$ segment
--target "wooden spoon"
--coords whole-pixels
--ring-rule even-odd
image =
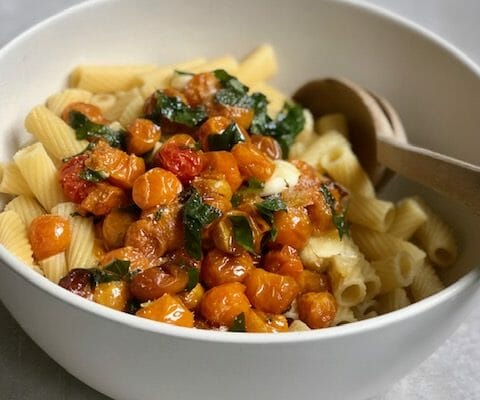
[[[476,214],[480,215],[480,167],[422,148],[409,144],[399,117],[391,105],[383,99],[369,93],[354,83],[344,79],[333,79],[329,78],[309,82],[300,88],[293,96],[294,100],[311,111],[315,118],[332,113],[343,113],[348,121],[351,145],[362,165],[376,186],[385,181],[387,172],[386,167],[414,181],[422,184],[448,197],[459,200],[471,208]]]

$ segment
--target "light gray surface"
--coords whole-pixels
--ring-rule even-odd
[[[441,400],[460,399],[471,400],[480,399],[480,309],[476,309],[451,338],[427,360],[403,379],[392,387],[389,392],[377,400],[397,400],[410,399]],[[54,362],[27,337],[0,303],[0,400],[66,399],[101,400],[106,398],[75,379]],[[417,22],[442,36],[463,50],[478,63],[480,63],[480,25],[477,20],[480,13],[480,0],[371,0],[372,3],[382,6]],[[81,2],[77,0],[0,0],[0,46],[33,24],[69,6]]]

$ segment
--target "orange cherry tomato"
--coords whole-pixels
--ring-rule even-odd
[[[308,270],[304,270],[295,278],[298,284],[300,289],[300,293],[314,292],[318,292],[331,291],[331,287],[329,278],[327,274],[323,273],[319,273],[312,271]]]
[[[244,281],[246,288],[246,294],[251,303],[255,308],[268,313],[280,314],[284,312],[288,309],[298,293],[299,289],[295,279],[291,277],[268,272],[258,267],[248,275]]]
[[[275,166],[272,160],[251,144],[245,143],[237,143],[232,149],[232,153],[236,160],[241,174],[244,179],[256,178],[264,183],[274,173]]]
[[[100,108],[92,104],[81,102],[74,102],[66,106],[62,113],[62,118],[68,125],[70,121],[70,112],[75,111],[79,112],[87,117],[91,121],[95,123],[104,125],[110,122],[104,118],[100,109]]]
[[[130,246],[120,248],[116,249],[104,254],[100,261],[100,265],[104,267],[116,260],[120,260],[129,261],[130,265],[129,270],[132,272],[144,271],[150,267],[148,259],[146,258],[140,250]]]
[[[136,219],[134,215],[129,212],[118,209],[112,211],[106,215],[101,226],[102,230],[101,235],[107,249],[114,249],[123,246],[125,235],[129,227]]]
[[[317,192],[311,197],[314,203],[307,207],[309,217],[313,225],[315,232],[319,234],[333,229],[332,212],[330,206],[326,202],[322,194]]]
[[[248,108],[233,106],[226,105],[217,103],[212,103],[208,109],[209,115],[216,116],[222,116],[227,118],[237,123],[241,127],[245,129],[249,128],[252,122],[254,115],[254,111],[252,108]]]
[[[208,152],[204,154],[204,158],[206,162],[206,168],[210,171],[217,173],[223,174],[225,178],[230,185],[233,193],[241,186],[243,180],[239,170],[237,162],[234,156],[230,152],[224,151],[214,151],[212,152]]]
[[[165,141],[164,145],[166,144],[173,143],[182,148],[194,148],[196,144],[195,140],[191,135],[183,133],[177,133],[179,134],[175,134]]]
[[[111,212],[113,209],[123,207],[129,204],[125,192],[120,188],[100,181],[81,203],[81,208],[83,211],[91,213],[98,216],[105,215]]]
[[[138,249],[148,260],[151,266],[159,265],[162,257],[167,250],[170,238],[167,236],[162,236],[153,222],[145,219],[141,219],[131,224],[126,233],[125,238],[125,246],[131,246]]]
[[[153,149],[156,143],[160,140],[161,134],[161,129],[150,120],[141,118],[137,118],[128,126],[127,131],[128,134],[127,139],[127,149],[129,153],[133,153],[137,155],[142,155]]]
[[[327,292],[311,292],[300,295],[298,299],[298,308],[299,318],[311,328],[316,329],[329,327],[335,317],[337,311],[337,307],[335,299],[331,293]]]
[[[136,180],[133,185],[132,196],[135,203],[142,209],[147,209],[159,205],[166,205],[173,202],[182,189],[182,185],[179,179],[171,172],[161,168],[154,168],[149,170],[138,178]]]
[[[183,183],[188,183],[202,172],[204,165],[202,154],[192,149],[183,147],[182,147],[172,142],[164,144],[154,156],[153,160],[153,164],[158,167],[162,167],[176,175],[177,178]]]
[[[216,286],[210,289],[204,294],[200,306],[200,311],[201,315],[213,324],[219,326],[225,326],[230,327],[236,317],[242,313],[247,313],[251,307],[248,298],[244,295],[245,286],[237,282]]]
[[[247,332],[268,333],[284,332],[288,332],[288,322],[286,317],[282,315],[272,314],[268,314],[256,309],[252,309],[245,314],[246,330]]]
[[[178,296],[189,310],[195,310],[199,307],[202,298],[205,292],[205,290],[199,282],[192,290],[179,293]]]
[[[282,245],[288,245],[293,247],[298,250],[302,250],[310,236],[311,236],[313,228],[307,212],[304,208],[297,208],[289,207],[287,211],[279,211],[274,214],[274,222],[277,229],[277,234],[275,242]]]
[[[220,83],[219,81],[212,72],[203,72],[195,75],[188,81],[183,90],[183,93],[185,96],[189,105],[193,107],[198,106],[205,103],[210,102],[214,95],[220,88]]]
[[[222,175],[211,173],[208,171],[197,177],[192,181],[192,185],[199,193],[205,203],[219,209],[222,213],[226,212],[232,208],[231,201],[232,195],[233,195],[231,187],[227,181]]]
[[[198,139],[199,139],[202,150],[208,151],[208,137],[211,135],[221,134],[232,122],[232,120],[222,116],[215,116],[207,119],[200,127],[197,131]]]
[[[209,287],[217,286],[225,283],[238,282],[242,282],[250,271],[254,269],[253,261],[251,256],[247,252],[243,251],[233,255],[225,253],[217,249],[214,249],[209,252],[202,262],[201,275],[202,280]]]
[[[149,303],[137,311],[136,315],[140,317],[179,326],[188,327],[194,327],[194,317],[192,312],[188,310],[179,298],[165,293],[161,298]]]
[[[303,265],[296,249],[290,246],[286,245],[281,247],[282,248],[269,251],[264,258],[263,263],[264,268],[268,271],[282,275],[287,275],[296,278],[303,270]]]
[[[33,219],[29,227],[28,236],[33,252],[35,259],[40,261],[63,251],[68,247],[71,239],[71,228],[70,223],[67,219],[60,216],[50,214],[46,214],[37,217]]]
[[[282,159],[282,150],[278,142],[273,138],[268,136],[258,135],[252,135],[251,138],[252,145],[261,152],[273,160]]]
[[[95,288],[93,294],[93,301],[113,309],[120,311],[124,311],[130,296],[129,295],[128,286],[126,282],[122,281],[114,281],[110,282],[103,282],[98,284]]]
[[[80,174],[85,168],[85,161],[89,158],[88,154],[83,154],[71,158],[62,165],[60,171],[60,183],[66,198],[70,201],[80,204],[95,187],[95,183],[87,181],[81,178]]]

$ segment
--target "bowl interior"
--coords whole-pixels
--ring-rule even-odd
[[[280,72],[273,83],[290,94],[308,80],[326,76],[344,76],[385,97],[393,104],[402,118],[410,141],[426,147],[473,163],[478,162],[478,111],[480,104],[480,78],[478,68],[448,46],[401,21],[387,18],[381,13],[347,2],[331,2],[278,0],[273,8],[271,1],[260,1],[239,5],[237,1],[179,0],[172,2],[141,0],[137,2],[106,0],[83,4],[65,13],[62,18],[54,18],[18,38],[0,51],[0,161],[9,160],[17,148],[30,139],[23,127],[23,119],[31,108],[65,85],[69,71],[76,65],[84,63],[149,63],[168,64],[200,56],[213,57],[229,53],[240,58],[261,43],[270,42],[278,53]],[[433,193],[397,177],[385,188],[385,196],[392,199],[411,194],[421,194],[453,227],[462,251],[458,264],[443,275],[451,283],[478,264],[478,252],[475,248],[475,235],[480,219],[471,215],[463,206],[446,200]]]

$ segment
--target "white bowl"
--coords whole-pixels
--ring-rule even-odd
[[[467,58],[440,39],[405,21],[371,7],[345,2],[320,2],[312,0],[289,0],[248,2],[201,0],[155,1],[106,1],[82,4],[44,22],[20,36],[0,51],[0,158],[6,161],[27,137],[22,126],[23,120],[30,108],[64,85],[68,71],[78,63],[156,62],[166,64],[200,55],[215,56],[229,52],[240,57],[258,44],[269,42],[277,48],[281,70],[276,82],[281,89],[292,91],[309,79],[329,75],[346,76],[390,99],[402,115],[411,141],[471,162],[478,162],[478,111],[480,107],[480,71]],[[11,313],[35,342],[70,373],[99,391],[117,399],[273,399],[310,398],[357,400],[381,393],[429,355],[455,330],[473,304],[480,285],[478,234],[479,221],[459,205],[451,203],[398,178],[388,189],[387,197],[421,192],[455,229],[463,252],[457,266],[443,275],[451,285],[440,293],[397,312],[365,321],[325,330],[274,335],[222,333],[181,328],[142,319],[96,305],[66,291],[34,273],[0,247],[0,297]]]

